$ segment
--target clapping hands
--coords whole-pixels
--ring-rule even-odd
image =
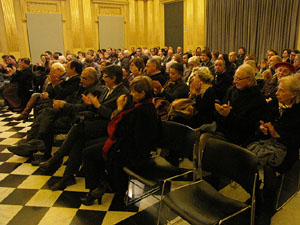
[[[219,114],[225,117],[227,117],[229,114],[232,108],[232,106],[230,106],[230,101],[228,101],[228,104],[225,104],[221,105],[217,103],[215,103],[215,108]]]

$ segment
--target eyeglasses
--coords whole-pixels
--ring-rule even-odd
[[[250,78],[250,77],[241,78],[239,77],[233,76],[234,80],[239,81],[244,80]]]

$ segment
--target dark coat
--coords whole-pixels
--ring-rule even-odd
[[[192,117],[189,123],[189,125],[193,128],[197,128],[204,124],[212,123],[214,118],[214,113],[215,105],[214,107],[215,99],[215,92],[213,88],[208,88],[201,99],[200,95],[195,98],[196,101],[195,108],[197,110],[196,114]]]
[[[154,75],[149,75],[149,77],[153,80],[159,81],[162,86],[164,86],[167,80],[167,75],[166,77],[165,73],[161,72],[160,73],[152,74]]]
[[[267,110],[266,108],[267,104],[264,97],[260,92],[257,86],[249,87],[243,90],[239,90],[233,85],[228,91],[224,103],[225,101],[226,105],[229,100],[232,108],[228,116],[224,117],[217,113],[216,119],[217,125],[217,130],[223,133],[228,141],[232,142],[239,145],[246,146],[254,139],[257,129],[259,126],[259,121],[261,120],[265,121],[267,114]]]
[[[11,78],[12,78],[11,83],[15,83],[18,84],[18,95],[21,99],[21,105],[24,106],[26,105],[31,95],[30,91],[32,88],[33,77],[32,66],[30,66],[21,71],[17,70],[15,74],[13,74]]]
[[[64,100],[78,90],[80,82],[80,75],[75,75],[69,79],[64,81],[60,84],[59,84],[54,87],[51,85],[48,86],[46,91],[49,93],[49,98],[53,99]]]
[[[189,91],[189,87],[187,86],[185,82],[181,81],[177,81],[174,85],[174,83],[169,81],[166,86],[164,90],[160,95],[162,97],[163,97],[170,102],[170,103],[176,99],[181,98],[187,98],[188,96]]]
[[[137,166],[145,160],[149,158],[151,150],[155,149],[158,140],[158,136],[159,122],[154,105],[151,103],[146,103],[136,108],[123,116],[122,120],[119,123],[115,135],[119,142],[119,146],[121,150],[121,154],[127,162],[134,166]]]
[[[225,72],[221,74],[217,74],[215,75],[215,79],[213,83],[213,87],[215,91],[216,95],[216,99],[220,100],[218,101],[223,101],[228,89],[228,88],[232,86],[233,79],[231,75],[226,70]]]
[[[282,114],[282,116],[280,116],[278,110],[276,117],[274,121],[271,121],[274,127],[274,128],[280,136],[281,137],[276,140],[287,147],[287,155],[283,163],[282,168],[292,166],[295,161],[299,158],[300,138],[300,103],[296,104],[294,104],[291,108],[283,109]]]

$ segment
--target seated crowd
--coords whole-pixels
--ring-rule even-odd
[[[11,110],[20,113],[14,120],[26,121],[34,108],[34,121],[25,141],[7,149],[17,155],[31,157],[33,165],[37,165],[44,170],[57,170],[62,163],[64,156],[69,156],[62,179],[52,186],[51,190],[61,190],[76,182],[74,175],[78,173],[82,164],[87,187],[91,191],[81,200],[84,205],[92,205],[97,198],[100,205],[103,194],[109,189],[118,192],[126,191],[126,177],[122,172],[122,167],[129,164],[137,168],[142,168],[145,160],[149,158],[159,139],[160,120],[169,120],[185,124],[193,128],[200,128],[204,132],[210,132],[217,138],[242,146],[257,155],[261,169],[266,173],[263,190],[264,200],[259,210],[264,210],[264,216],[270,219],[274,212],[274,203],[276,188],[274,180],[268,181],[278,169],[290,166],[298,159],[297,152],[300,146],[300,51],[285,49],[280,57],[275,50],[267,50],[267,57],[258,63],[254,55],[246,54],[246,50],[242,46],[237,52],[224,53],[198,48],[194,51],[188,50],[185,54],[179,46],[175,53],[172,47],[166,48],[140,48],[128,50],[103,49],[96,51],[80,52],[76,55],[68,52],[65,56],[57,52],[53,54],[48,51],[41,55],[41,61],[33,66],[28,58],[15,59],[12,55],[3,56],[3,62],[0,66],[1,94]],[[58,151],[52,154],[54,136],[61,133],[68,134]],[[178,167],[179,157],[177,155],[167,158],[171,163]]]

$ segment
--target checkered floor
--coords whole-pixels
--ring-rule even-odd
[[[51,191],[49,187],[52,183],[56,182],[62,176],[65,166],[63,166],[53,174],[45,173],[40,170],[38,166],[32,166],[28,158],[16,156],[7,150],[7,146],[13,145],[25,137],[27,132],[30,128],[32,121],[32,117],[27,123],[13,121],[12,117],[18,115],[3,108],[0,111],[0,224],[16,224],[29,225],[42,224],[57,225],[106,224],[116,224],[152,205],[157,201],[154,197],[149,197],[136,205],[126,208],[123,205],[123,196],[119,196],[112,193],[105,194],[100,205],[86,206],[80,204],[80,197],[84,196],[88,190],[84,188],[84,177],[76,177],[77,184],[68,187],[63,191]],[[134,224],[125,222],[127,223],[122,222],[122,224]]]
[[[11,120],[17,114],[9,111],[5,108],[0,108],[0,224],[33,225],[39,224],[56,225],[81,225],[86,224],[91,225],[95,224],[110,225],[114,224],[125,225],[131,224],[138,225],[146,225],[155,224],[158,206],[157,199],[151,196],[126,209],[123,204],[123,197],[112,193],[106,193],[103,198],[101,205],[94,204],[93,206],[85,206],[80,203],[80,197],[84,196],[88,190],[84,188],[84,177],[76,177],[76,184],[68,187],[63,191],[51,191],[49,187],[53,183],[62,177],[65,166],[63,166],[53,174],[45,173],[36,166],[31,166],[29,158],[16,156],[7,150],[7,146],[14,145],[26,137],[26,133],[30,128],[32,122],[32,118],[25,123]],[[287,224],[296,225],[300,225],[300,194],[298,193],[282,210],[275,214],[272,220],[272,225],[283,225]],[[168,219],[172,219],[171,224],[175,224],[186,225],[186,222],[168,212]],[[227,187],[222,191],[232,193],[232,190]],[[136,187],[133,194],[139,194],[140,190]],[[182,184],[172,182],[172,188]],[[237,191],[237,199],[244,195]],[[292,177],[292,183],[298,180]],[[54,147],[54,152],[59,147]]]

